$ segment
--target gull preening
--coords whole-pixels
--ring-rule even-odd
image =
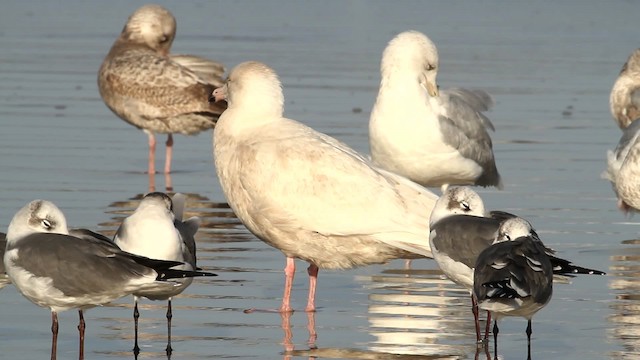
[[[621,129],[625,129],[633,122],[640,117],[640,49],[636,49],[630,56],[622,68],[618,77],[615,82],[610,95],[610,110],[614,120]]]
[[[244,62],[233,68],[224,87],[215,90],[212,97],[216,100],[224,99],[228,100],[228,108],[221,116],[214,131],[213,150],[217,175],[228,203],[238,217],[251,232],[264,242],[280,250],[287,258],[285,273],[285,290],[280,311],[285,312],[293,311],[289,301],[295,270],[295,259],[307,260],[310,283],[306,311],[315,311],[315,290],[318,269],[343,269],[384,262],[398,258],[432,257],[428,241],[430,212],[437,197],[428,190],[403,177],[381,169],[343,143],[294,120],[283,118],[284,97],[280,81],[274,70],[259,62]]]
[[[224,110],[224,104],[210,104],[207,100],[213,89],[222,84],[224,67],[217,62],[191,55],[174,55],[169,53],[176,31],[176,20],[168,10],[158,5],[145,5],[134,12],[129,18],[124,28],[104,60],[98,74],[98,85],[101,97],[107,106],[120,118],[148,134],[149,146],[149,157],[148,170],[149,174],[155,173],[155,163],[156,133],[167,134],[164,172],[170,174],[173,144],[173,133],[192,135],[213,128],[219,116]]]
[[[473,185],[502,187],[501,178],[496,167],[489,130],[494,130],[492,123],[484,114],[493,104],[491,97],[483,90],[454,89],[440,90],[436,82],[436,77],[439,65],[437,48],[428,37],[418,31],[407,31],[400,34],[390,41],[383,53],[381,64],[381,81],[378,95],[372,110],[369,125],[369,135],[371,155],[375,165],[404,176],[424,186],[445,188],[449,185]]]
[[[498,320],[505,316],[518,316],[526,318],[528,322],[526,331],[528,343],[528,359],[531,358],[531,318],[551,300],[553,286],[553,267],[544,246],[527,221],[521,218],[516,217],[505,220],[499,228],[494,244],[482,251],[477,259],[474,271],[474,281],[473,292],[479,307],[492,313],[494,320],[493,334],[494,338],[494,353],[497,359],[497,352]]]
[[[640,133],[640,122],[634,122],[625,128],[617,146],[614,151],[608,150],[607,155],[607,169],[602,173],[602,177],[610,181],[614,192],[617,198],[617,207],[626,214],[640,211],[640,143],[639,139]]]
[[[7,274],[20,293],[36,305],[50,309],[52,316],[52,336],[51,359],[55,359],[57,351],[58,312],[77,308],[79,312],[79,359],[84,358],[84,334],[85,326],[83,310],[102,305],[127,295],[140,291],[166,291],[182,285],[179,281],[186,277],[215,274],[178,270],[173,268],[183,263],[176,261],[157,260],[128,253],[120,249],[110,241],[85,236],[81,238],[70,235],[64,215],[55,204],[44,200],[34,200],[17,212],[8,227],[6,252],[3,259]]]
[[[175,268],[190,271],[196,270],[196,247],[194,237],[199,227],[201,220],[197,217],[193,217],[184,221],[182,220],[186,197],[182,194],[175,194],[173,199],[161,192],[153,192],[144,196],[133,214],[124,219],[114,237],[114,242],[122,249],[131,253],[157,259],[181,262],[181,265]],[[134,292],[134,353],[138,354],[140,350],[138,343],[138,326],[139,312],[138,307],[139,297],[143,297],[153,300],[168,300],[166,313],[168,337],[166,351],[168,355],[172,353],[171,339],[172,297],[182,293],[192,282],[192,278],[179,279],[179,285],[171,288],[153,289]]]

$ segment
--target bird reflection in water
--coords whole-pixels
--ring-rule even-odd
[[[293,332],[291,322],[291,317],[294,312],[280,312],[282,329],[284,334],[283,342],[284,350],[284,360],[291,360],[293,355],[291,354],[295,353],[295,345],[293,341]],[[307,342],[308,348],[310,350],[317,349],[316,343],[317,337],[315,322],[315,312],[305,312],[307,319],[307,328],[309,335]],[[309,360],[316,358],[313,356],[309,355]]]
[[[622,245],[627,245],[617,254],[610,256],[611,263],[610,274],[614,277],[609,285],[615,294],[615,300],[610,306],[614,312],[608,320],[615,325],[609,333],[622,345],[623,351],[616,351],[611,354],[611,358],[620,359],[638,359],[640,355],[640,239],[624,240]]]
[[[165,190],[166,192],[170,192],[174,191],[172,183],[171,173],[165,173],[164,176],[165,186]],[[155,192],[156,190],[156,184],[155,175],[157,174],[148,174],[148,192]]]

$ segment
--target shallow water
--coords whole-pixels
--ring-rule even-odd
[[[609,277],[578,277],[569,285],[556,285],[551,303],[534,317],[532,357],[573,359],[636,358],[640,353],[640,252],[637,218],[627,219],[617,211],[610,185],[600,178],[607,148],[613,148],[621,135],[608,113],[608,94],[620,68],[637,43],[636,16],[639,6],[632,1],[571,1],[560,4],[515,3],[490,0],[471,4],[463,1],[345,2],[214,2],[166,3],[178,20],[178,32],[173,51],[207,56],[231,66],[246,60],[263,60],[282,76],[286,100],[286,115],[338,138],[366,154],[368,115],[377,93],[379,54],[395,33],[414,28],[431,36],[440,52],[440,86],[484,87],[495,97],[496,106],[489,114],[497,130],[493,136],[496,156],[506,190],[480,189],[488,208],[515,212],[531,220],[547,244],[580,264],[609,271]],[[322,271],[319,279],[318,312],[313,317],[299,311],[287,318],[265,310],[244,314],[243,309],[274,309],[279,305],[283,283],[284,256],[251,236],[226,207],[212,166],[211,132],[192,137],[175,136],[173,188],[189,195],[187,216],[198,214],[205,222],[197,237],[200,265],[221,275],[212,279],[199,279],[174,301],[173,359],[222,358],[355,359],[474,358],[474,335],[467,293],[443,279],[432,261],[414,261],[408,271],[403,261],[347,271]],[[96,71],[129,14],[143,2],[32,2],[4,3],[0,15],[0,180],[0,230],[5,230],[15,211],[34,198],[50,199],[64,211],[71,226],[86,227],[110,234],[148,188],[146,136],[112,115],[100,100],[96,85]],[[0,291],[0,348],[3,359],[47,358],[50,347],[50,311],[33,306],[9,286]],[[123,299],[112,305],[87,311],[87,359],[132,359],[132,299]],[[165,303],[145,301],[141,316],[142,358],[165,359]],[[501,322],[499,354],[505,359],[524,358],[526,351],[525,320],[507,318]],[[77,357],[77,314],[71,311],[61,315],[59,358]],[[302,310],[306,301],[307,281],[304,263],[300,263],[293,294],[294,307]],[[160,174],[154,179],[157,190],[166,190],[167,179]]]

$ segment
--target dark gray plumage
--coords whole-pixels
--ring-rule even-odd
[[[106,303],[138,291],[155,289],[174,288],[181,283],[165,280],[196,276],[212,276],[216,274],[172,269],[183,262],[156,260],[124,252],[113,243],[96,233],[86,230],[74,231],[82,237],[70,236],[64,215],[53,203],[42,200],[34,200],[18,211],[10,222],[6,237],[7,243],[3,259],[6,272],[19,292],[35,304],[50,309],[52,313],[52,340],[51,359],[56,359],[58,321],[57,312],[78,308],[80,318],[78,327],[80,334],[79,358],[84,358],[84,324],[83,310]]]
[[[474,280],[473,293],[480,308],[491,312],[494,318],[494,350],[497,355],[497,338],[499,331],[497,323],[502,316],[519,316],[527,319],[528,358],[531,358],[530,338],[531,334],[531,320],[534,314],[542,308],[550,301],[553,290],[553,268],[546,249],[540,240],[531,234],[531,226],[526,220],[516,217],[504,221],[500,226],[495,243],[481,252],[478,257],[474,271]]]

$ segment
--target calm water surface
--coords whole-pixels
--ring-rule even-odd
[[[196,54],[219,60],[230,67],[245,60],[265,61],[282,76],[286,100],[286,115],[347,142],[359,151],[368,152],[367,121],[378,88],[380,52],[394,35],[409,28],[423,31],[437,43],[441,59],[440,86],[484,87],[495,97],[496,106],[489,115],[498,129],[493,136],[498,164],[506,183],[505,190],[480,189],[488,208],[516,212],[532,221],[547,244],[578,263],[608,271],[610,276],[576,278],[571,285],[556,285],[552,302],[535,317],[533,349],[535,359],[634,359],[640,355],[640,245],[636,218],[627,219],[617,211],[611,187],[598,177],[605,166],[605,152],[617,143],[620,133],[608,114],[608,93],[623,63],[638,43],[636,15],[640,5],[630,1],[568,1],[561,4],[517,3],[490,0],[479,2],[294,2],[179,2],[165,4],[178,18],[178,32],[173,51]],[[317,315],[311,316],[299,311],[286,318],[272,312],[243,313],[247,308],[274,309],[279,305],[283,283],[284,256],[251,236],[225,205],[213,168],[210,132],[191,137],[176,136],[173,188],[189,195],[187,216],[200,215],[205,223],[197,237],[200,265],[221,275],[213,279],[199,279],[174,301],[174,359],[238,358],[243,359],[356,359],[473,358],[476,354],[467,293],[443,279],[432,261],[414,261],[409,271],[401,261],[342,272],[324,271],[320,274]],[[35,1],[4,3],[0,12],[0,201],[0,229],[4,231],[14,213],[31,199],[45,198],[58,204],[72,226],[87,227],[110,234],[148,189],[146,136],[117,118],[101,103],[96,85],[96,71],[129,14],[143,3],[138,1],[83,2],[70,1],[63,3]],[[9,286],[0,292],[0,350],[3,359],[47,359],[50,347],[50,311],[33,306]],[[132,359],[131,297],[112,305],[87,312],[87,359]],[[164,302],[142,302],[142,358],[163,359],[165,343]],[[524,358],[526,350],[525,320],[505,319],[501,324],[499,355],[505,359]],[[65,359],[77,357],[77,313],[72,311],[62,314],[58,356]],[[292,297],[295,308],[302,309],[306,303],[307,277],[301,262]],[[166,190],[167,180],[161,174],[154,178],[157,190]]]

